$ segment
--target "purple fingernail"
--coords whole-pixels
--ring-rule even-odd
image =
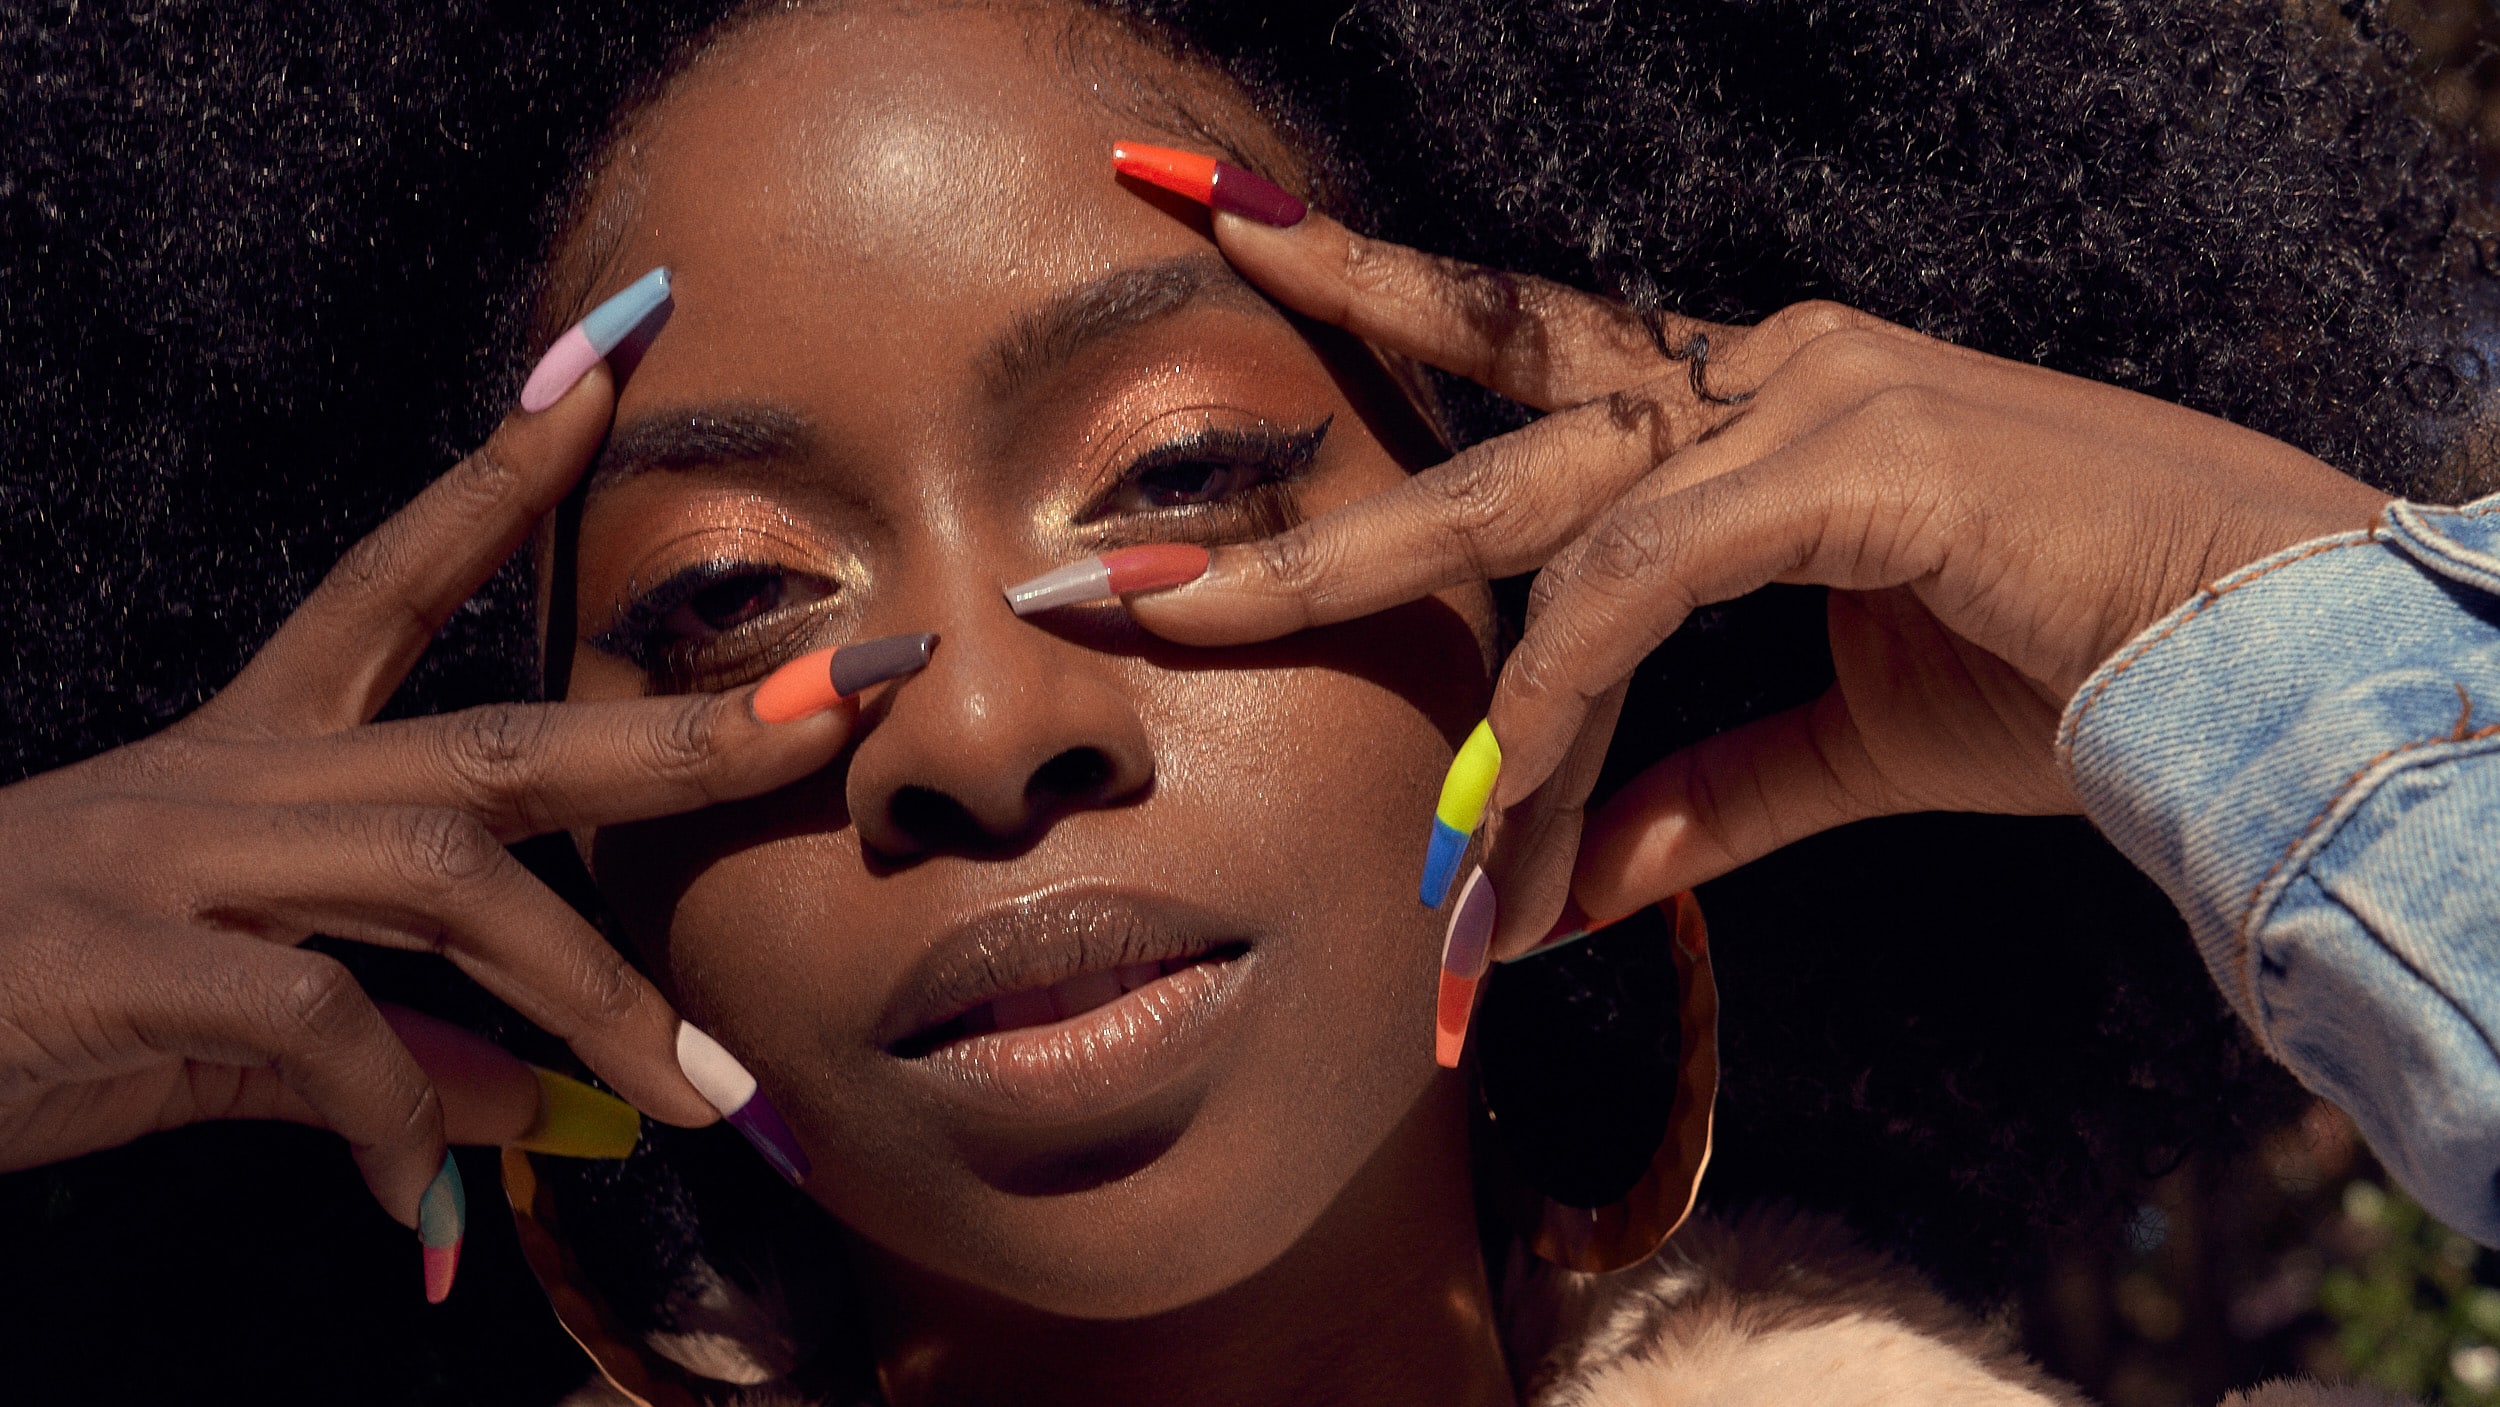
[[[677,1040],[677,1056],[688,1081],[733,1125],[782,1176],[793,1185],[804,1183],[811,1166],[797,1139],[748,1070],[718,1042],[692,1024],[681,1022]]]

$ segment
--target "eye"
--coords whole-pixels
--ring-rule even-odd
[[[1149,507],[1166,508],[1214,502],[1231,494],[1236,488],[1254,480],[1254,475],[1246,466],[1205,460],[1194,460],[1152,468],[1136,476],[1134,481],[1137,495]]]
[[[1080,516],[1085,523],[1120,516],[1187,514],[1192,522],[1218,511],[1236,516],[1257,513],[1263,522],[1290,513],[1291,484],[1311,465],[1333,421],[1296,431],[1265,423],[1244,427],[1207,427],[1148,449],[1131,461],[1117,482]]]
[[[694,639],[724,633],[779,608],[789,596],[788,580],[776,572],[748,571],[703,586],[692,593],[660,622],[661,630],[678,639]]]
[[[611,626],[587,641],[592,647],[631,662],[675,687],[719,687],[721,680],[762,663],[811,617],[811,611],[836,597],[839,585],[829,579],[769,563],[733,560],[702,563],[684,569],[626,603]]]

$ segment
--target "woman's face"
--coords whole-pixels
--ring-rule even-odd
[[[1244,163],[1279,170],[1291,157],[1221,89],[1116,33],[1051,10],[785,16],[731,40],[657,106],[603,180],[593,298],[662,263],[674,270],[676,310],[630,376],[581,520],[574,698],[735,686],[808,648],[922,630],[942,637],[927,669],[870,694],[850,756],[782,793],[592,837],[594,870],[644,958],[684,1010],[753,1067],[814,1160],[809,1193],[890,1256],[1059,1313],[1126,1317],[1194,1301],[1237,1283],[1284,1253],[1395,1138],[1457,1139],[1459,1101],[1429,1057],[1439,920],[1413,897],[1437,777],[1486,697],[1490,601],[1469,593],[1249,650],[1182,650],[1143,636],[1114,605],[1019,620],[1001,587],[1109,545],[1247,540],[1400,481],[1377,372],[1308,336],[1226,270],[1200,213],[1116,180],[1107,155],[1120,136],[1206,149],[1213,129]],[[1157,85],[1192,95],[1179,104],[1140,101]]]

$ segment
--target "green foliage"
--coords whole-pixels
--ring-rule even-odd
[[[2338,1350],[2356,1378],[2455,1407],[2500,1407],[2500,1291],[2476,1272],[2484,1258],[2476,1244],[2441,1224],[2410,1199],[2367,1180],[2354,1180],[2343,1189],[2343,1213],[2358,1252],[2327,1273],[2318,1289],[2318,1304],[2336,1325]]]

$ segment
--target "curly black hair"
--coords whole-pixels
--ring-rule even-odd
[[[1372,233],[1696,316],[1744,321],[1803,298],[1833,298],[1958,342],[2178,400],[2280,437],[2389,490],[2454,499],[2481,484],[2485,371],[2472,334],[2489,297],[2463,153],[2425,119],[2403,41],[2369,0],[2287,7],[2276,0],[1675,0],[1120,1],[1108,7],[1235,80]],[[0,367],[0,583],[20,605],[0,674],[9,777],[60,764],[160,728],[219,686],[345,546],[484,432],[515,393],[550,229],[619,106],[728,11],[721,0],[166,1],[141,9],[52,1],[0,8]],[[1868,823],[1794,847],[1706,889],[1724,994],[1722,1154],[1705,1194],[1724,1203],[1778,1194],[1839,1210],[1970,1297],[1989,1297],[2058,1231],[2087,1235],[2133,1181],[2268,1109],[2285,1088],[2231,1022],[2167,904],[2079,822],[1923,817]],[[358,1225],[345,1163],[268,1195],[271,1146],[303,1159],[319,1146],[283,1132],[198,1131],[0,1184],[16,1264],[0,1336],[87,1316],[203,1314],[107,1271],[220,1265],[306,1316],[283,1362],[216,1357],[254,1334],[197,1332],[181,1385],[221,1362],[262,1398],[377,1398],[375,1364],[402,1361],[405,1400],[520,1400],[528,1374],[469,1374],[444,1323],[290,1287],[302,1264],[245,1258],[193,1226],[210,1196],[282,1239],[319,1197],[331,1223]],[[1815,593],[1777,588],[1705,613],[1643,667],[1606,784],[1686,741],[1816,694],[1831,678]],[[393,708],[427,711],[534,692],[526,574],[516,563],[457,620]],[[63,1331],[19,1346],[19,1373],[84,1398],[68,1358],[98,1338]],[[396,1227],[342,1232],[326,1271],[392,1256]],[[1469,437],[1520,423],[1518,409],[1452,388]],[[391,977],[490,1018],[473,994],[388,962]],[[528,1335],[472,1313],[458,1333],[512,1347]],[[1571,970],[1601,988],[1611,957],[1594,941]],[[125,1248],[97,1268],[84,1241],[109,1223]]]

